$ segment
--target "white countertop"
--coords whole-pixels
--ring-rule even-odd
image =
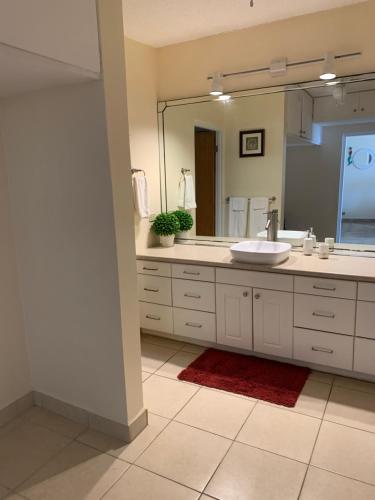
[[[238,269],[305,275],[326,276],[344,279],[375,282],[375,258],[354,256],[330,255],[328,260],[319,259],[318,255],[306,256],[299,252],[292,251],[288,260],[278,265],[274,266],[246,264],[232,261],[229,247],[204,246],[196,245],[177,244],[170,248],[155,247],[142,249],[137,254],[137,259],[141,259],[214,266]]]

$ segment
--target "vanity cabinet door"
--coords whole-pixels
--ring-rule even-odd
[[[293,293],[273,291],[260,289],[254,289],[253,294],[254,351],[261,353],[283,357],[287,357],[292,358],[293,342]]]
[[[229,285],[217,284],[216,289],[217,328],[217,343],[232,346],[249,350],[252,350],[252,289],[248,287]]]

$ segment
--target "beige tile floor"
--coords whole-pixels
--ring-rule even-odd
[[[52,413],[36,408],[29,410],[21,417],[0,429],[0,499],[17,500],[98,500],[337,500],[375,500],[375,384],[314,372],[310,376],[295,408],[290,409],[244,397],[179,381],[176,375],[204,350],[200,347],[147,335],[142,340],[142,355],[145,406],[149,409],[149,426],[131,445],[100,434]]]

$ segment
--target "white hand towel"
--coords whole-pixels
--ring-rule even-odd
[[[267,220],[268,205],[269,203],[268,198],[262,197],[256,197],[250,199],[250,206],[249,223],[248,234],[250,238],[257,238],[257,234],[265,229],[266,224]]]
[[[193,178],[191,174],[186,174],[181,177],[178,188],[178,208],[189,210],[190,209],[197,208],[195,197],[195,187]]]
[[[246,237],[246,229],[248,210],[248,198],[236,197],[230,197],[229,202],[229,226],[228,230],[229,236],[234,237]]]
[[[148,188],[147,179],[145,175],[133,175],[133,186],[134,202],[136,210],[140,218],[146,218],[150,216],[149,202],[148,197]]]

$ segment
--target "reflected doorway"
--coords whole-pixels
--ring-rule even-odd
[[[220,190],[219,153],[219,131],[201,127],[195,127],[195,175],[196,197],[197,208],[196,209],[196,236],[215,236],[220,234],[220,230],[218,226],[221,222],[217,220],[216,214],[220,214],[220,206],[218,206],[220,198],[219,194]]]
[[[339,243],[375,244],[375,131],[366,133],[344,135],[343,140],[342,160],[337,232],[337,239]]]

